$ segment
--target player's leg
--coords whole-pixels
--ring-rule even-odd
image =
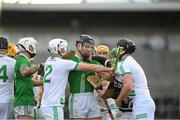
[[[87,115],[88,120],[89,119],[92,119],[101,120],[102,118],[100,110],[100,108],[96,99],[96,98],[95,94],[90,94],[89,96],[88,94],[87,101],[87,106],[90,106],[90,109]]]
[[[87,100],[88,98],[86,93],[79,93],[77,94],[70,94],[68,108],[69,106],[69,115],[70,119],[85,119],[87,116],[89,110],[89,106],[86,106],[87,102]]]
[[[132,112],[124,112],[120,111],[120,116],[116,118],[118,119],[127,120],[133,120],[133,116]]]
[[[155,105],[153,100],[151,99],[143,99],[141,100],[135,100],[134,104],[133,105],[133,117],[134,119],[145,120],[154,120]]]
[[[14,113],[15,119],[33,119],[34,117],[34,106],[28,105],[24,105],[20,106],[14,107]]]
[[[13,119],[13,113],[12,115],[13,111],[13,108],[11,104],[9,103],[0,103],[0,119]]]
[[[64,118],[64,112],[62,107],[52,106],[54,107],[44,107],[40,108],[40,113],[41,119],[50,120],[50,119],[55,120],[63,120]]]

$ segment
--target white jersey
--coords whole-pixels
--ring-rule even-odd
[[[7,103],[11,102],[13,95],[13,88],[14,74],[14,70],[15,62],[17,62],[13,59],[5,55],[0,55],[0,103]]]
[[[69,72],[77,68],[78,63],[74,62],[75,61],[61,59],[56,57],[52,59],[50,56],[45,63],[45,74],[43,84],[44,82],[44,89],[42,101],[41,107],[59,106],[64,107],[65,101],[65,88],[67,84]]]
[[[135,98],[143,97],[147,96],[145,97],[150,97],[150,93],[147,85],[147,80],[144,72],[142,68],[141,67],[132,56],[127,56],[127,57],[119,62],[118,63],[117,69],[115,73],[116,73],[116,78],[117,80],[121,80],[123,75],[128,74],[132,74],[133,80],[133,89],[135,92]]]

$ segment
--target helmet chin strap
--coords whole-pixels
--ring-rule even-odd
[[[76,47],[81,56],[83,57],[81,51],[80,51],[82,47],[82,42],[79,50],[76,44]]]
[[[48,52],[52,55],[52,52],[51,54],[49,47],[48,50],[47,48]]]
[[[36,53],[30,53],[28,50],[28,52],[30,56],[30,58],[34,58],[36,55]]]

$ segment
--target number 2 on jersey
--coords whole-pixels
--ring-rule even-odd
[[[4,65],[0,68],[0,80],[3,80],[4,84],[6,82],[8,78],[7,73],[7,67],[8,66]]]
[[[53,69],[52,70],[52,65],[49,65],[46,67],[44,79],[44,83],[50,83],[50,79],[47,78],[51,73]]]

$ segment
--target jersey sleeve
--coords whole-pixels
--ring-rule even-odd
[[[73,60],[66,60],[64,64],[66,69],[69,71],[76,70],[79,64],[79,62],[71,61]]]

